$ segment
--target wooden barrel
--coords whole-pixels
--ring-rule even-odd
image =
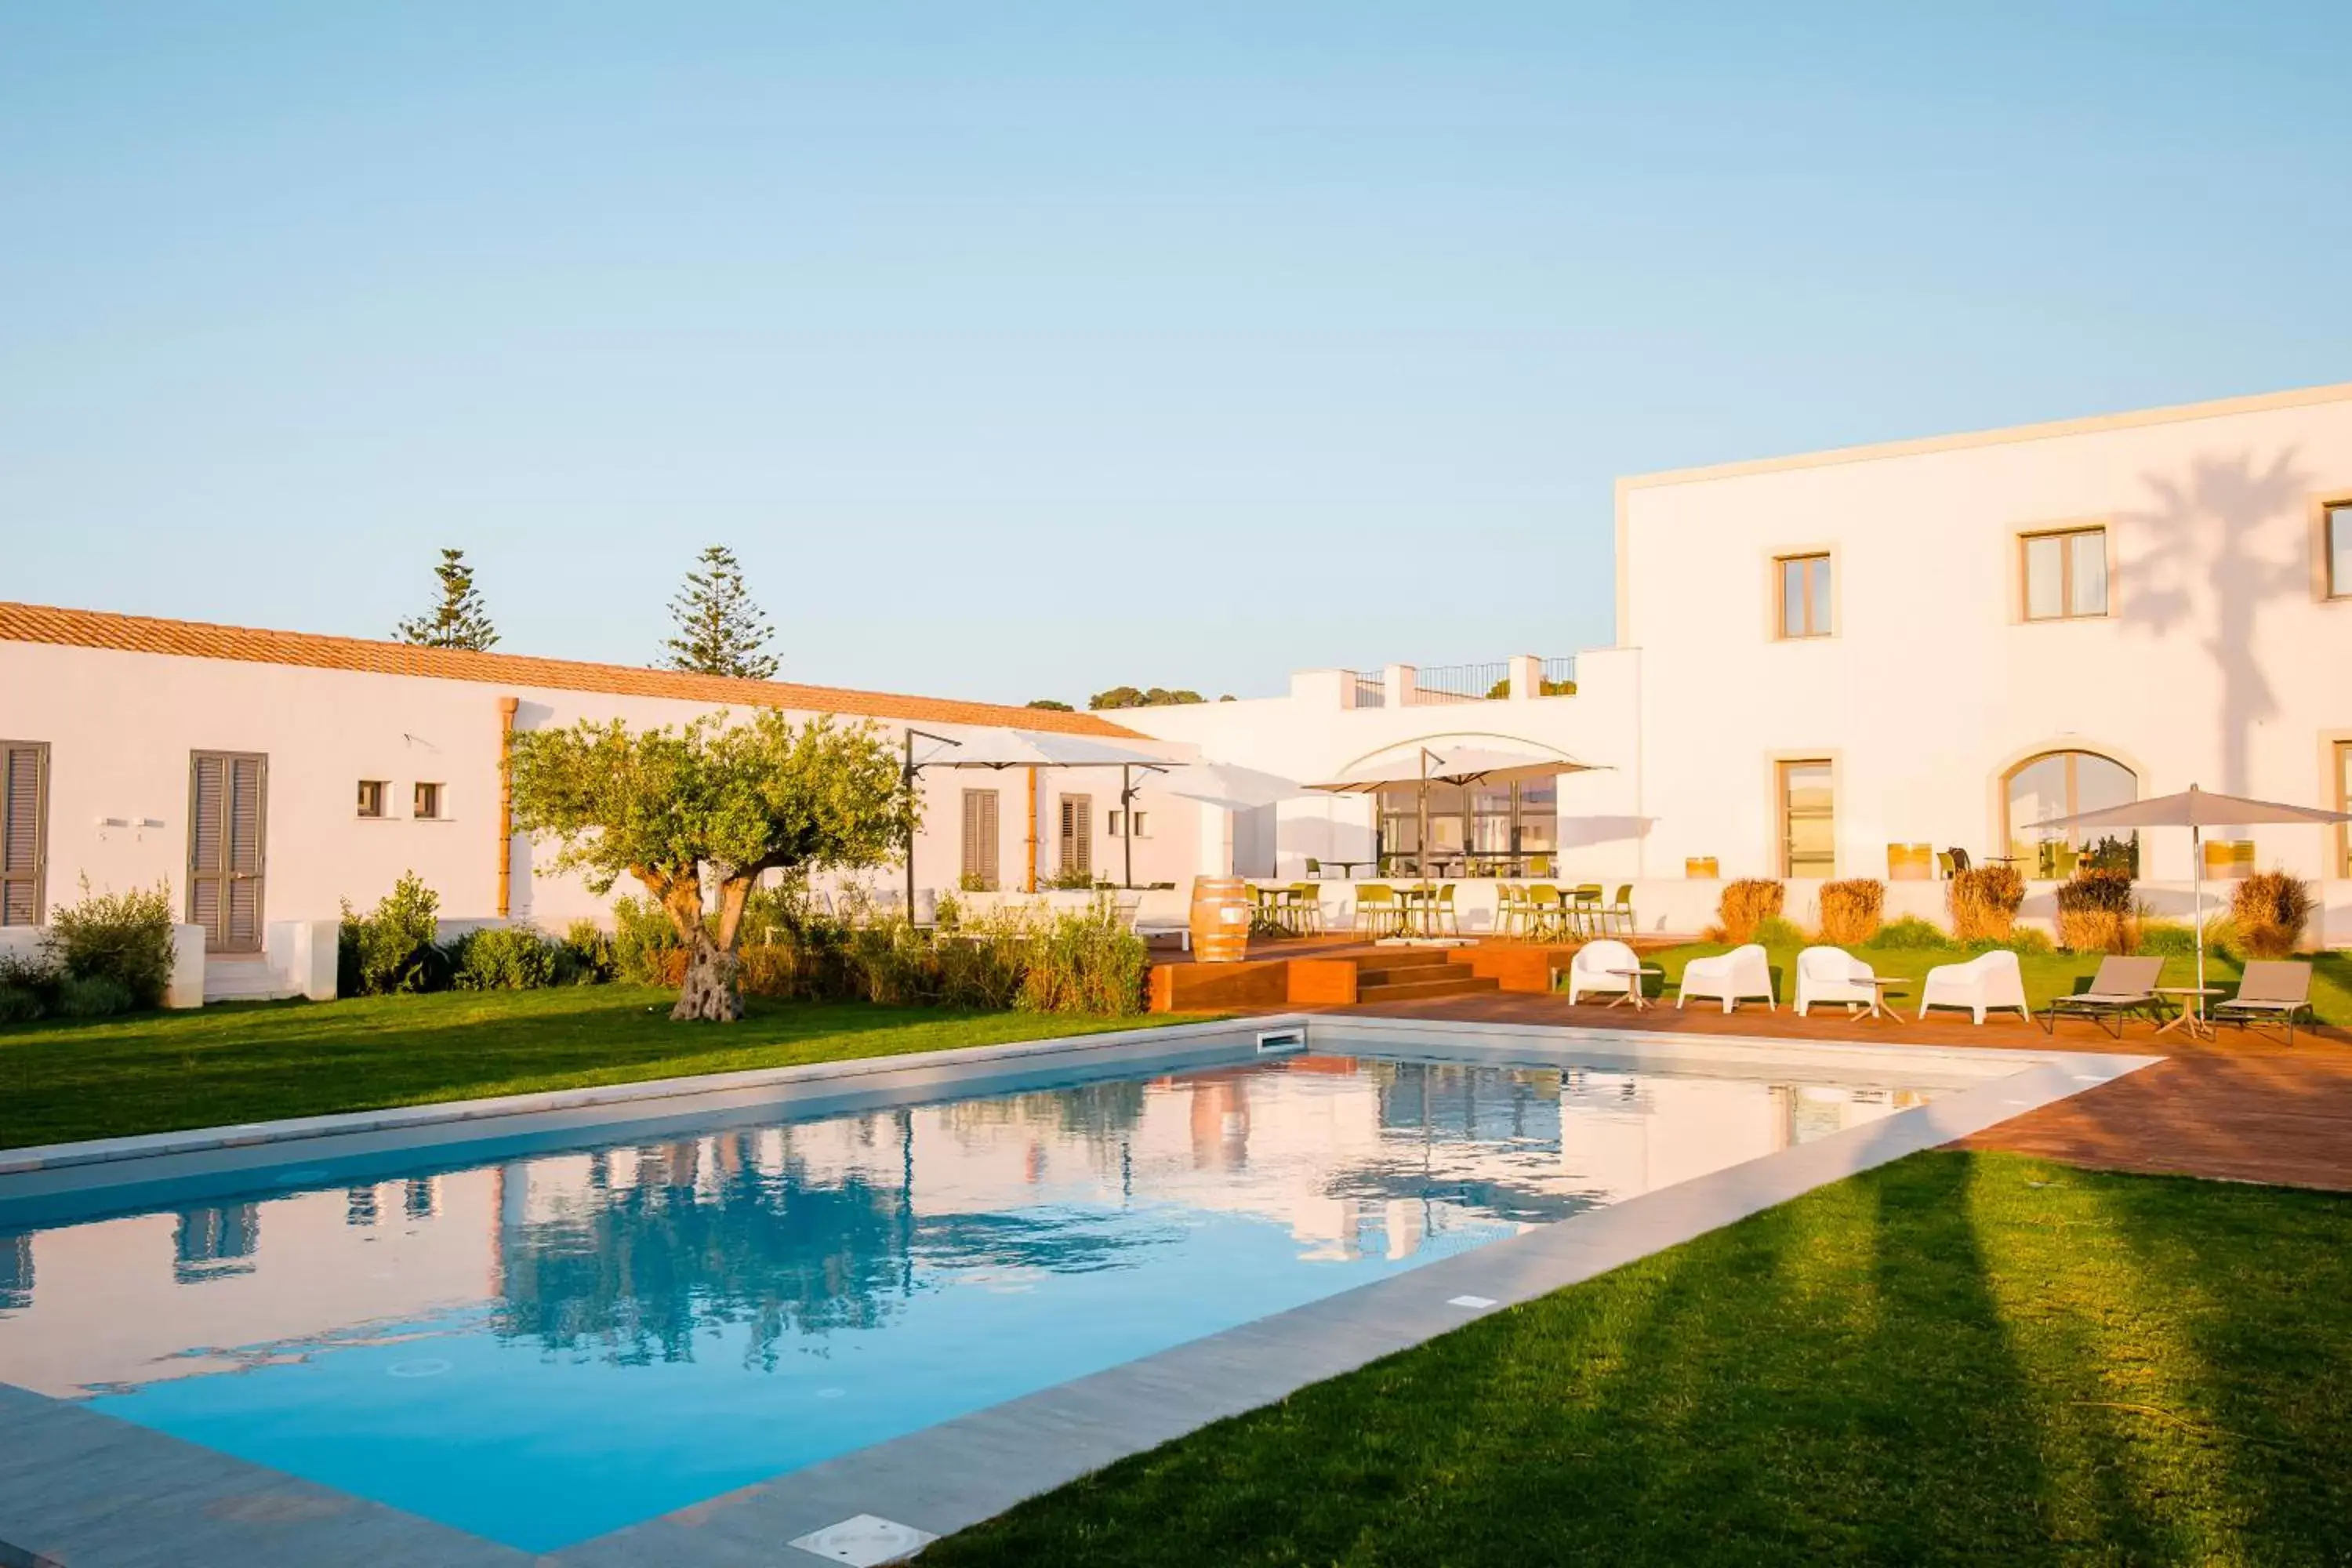
[[[1195,879],[1190,915],[1192,958],[1204,963],[1242,962],[1245,956],[1255,897],[1247,881],[1242,878],[1201,876]]]

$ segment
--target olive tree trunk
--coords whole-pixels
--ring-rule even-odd
[[[736,1022],[745,1016],[745,1007],[739,984],[739,961],[735,952],[719,943],[707,926],[698,922],[690,939],[689,958],[681,994],[670,1016],[674,1021]]]
[[[679,998],[670,1016],[673,1021],[739,1022],[746,1011],[740,985],[740,963],[736,949],[743,910],[760,868],[737,872],[713,868],[720,879],[716,924],[703,910],[700,877],[691,869],[662,879],[658,890],[664,905],[688,950],[688,962]],[[656,886],[653,877],[644,877],[650,888]]]

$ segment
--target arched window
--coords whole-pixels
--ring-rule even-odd
[[[2137,835],[2129,833],[2110,835],[2100,830],[2067,829],[2046,833],[2032,831],[2032,823],[2126,804],[2137,799],[2137,775],[2111,758],[2087,751],[2061,751],[2041,754],[2018,764],[2004,780],[2005,828],[2008,851],[2026,876],[2049,879],[2070,875],[2080,854],[2112,837],[2122,847],[2137,875]]]

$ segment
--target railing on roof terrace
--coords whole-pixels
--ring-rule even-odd
[[[1505,699],[1510,695],[1508,662],[1417,668],[1412,700],[1418,704],[1440,704]]]
[[[1385,688],[1382,674],[1377,671],[1370,672],[1348,671],[1351,686],[1350,706],[1357,709],[1381,708],[1385,706]]]
[[[1573,696],[1577,689],[1577,661],[1574,655],[1559,658],[1547,658],[1541,661],[1539,696]]]

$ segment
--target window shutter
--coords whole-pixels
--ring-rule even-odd
[[[983,890],[994,890],[998,885],[999,850],[998,824],[998,793],[993,790],[965,790],[962,796],[962,823],[961,869],[966,876],[977,878]]]
[[[1092,872],[1091,795],[1065,795],[1059,800],[1059,864],[1064,871]]]
[[[45,861],[46,746],[28,742],[0,742],[0,925],[16,926],[39,924],[42,908],[42,875]]]

